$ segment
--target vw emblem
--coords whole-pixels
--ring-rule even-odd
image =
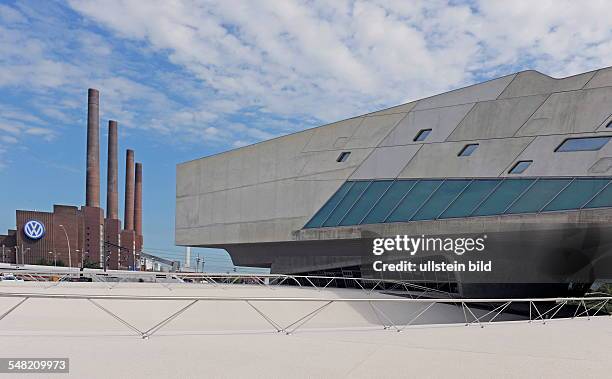
[[[24,232],[27,237],[34,240],[37,240],[43,237],[45,233],[45,228],[41,221],[34,220],[29,220],[24,226]]]

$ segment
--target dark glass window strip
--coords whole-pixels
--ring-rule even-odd
[[[345,226],[391,222],[402,222],[454,218],[550,212],[596,208],[612,207],[612,178],[562,178],[547,177],[543,178],[481,178],[449,179],[413,179],[346,181],[305,226],[307,228]]]

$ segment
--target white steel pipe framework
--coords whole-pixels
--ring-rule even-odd
[[[21,298],[22,300],[0,315],[0,321],[31,299],[86,300],[133,331],[143,339],[147,339],[173,320],[177,318],[198,302],[243,302],[252,308],[273,327],[275,331],[292,334],[323,311],[338,303],[368,303],[380,321],[384,329],[391,329],[400,332],[412,325],[422,316],[439,304],[454,305],[460,306],[463,311],[466,326],[476,324],[484,329],[485,323],[490,324],[512,304],[519,303],[528,303],[530,311],[528,319],[524,320],[529,323],[539,321],[546,325],[567,303],[577,303],[575,312],[571,319],[586,316],[587,319],[598,314],[612,300],[612,296],[555,298],[488,299],[420,299],[398,298],[327,298],[305,297],[260,297],[230,296],[166,296],[100,295],[59,294],[45,293],[21,293],[1,292],[0,298]],[[97,300],[162,301],[187,301],[190,302],[146,330],[139,329],[114,312],[101,305]],[[297,302],[325,303],[283,327],[270,313],[266,313],[256,306],[257,302]],[[410,304],[426,304],[424,308],[417,311],[416,315],[410,315],[410,320],[402,325],[395,322],[376,305],[393,303]],[[487,304],[492,305],[501,304],[478,318],[470,306]],[[536,310],[538,316],[533,318],[532,307]],[[539,312],[548,307],[547,311]],[[535,304],[540,303],[540,308]]]

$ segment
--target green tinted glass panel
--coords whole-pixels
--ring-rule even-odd
[[[612,184],[605,187],[602,191],[585,206],[585,208],[612,207]]]
[[[387,222],[394,222],[409,221],[414,214],[443,181],[441,180],[420,180],[413,188],[392,213],[386,221]]]
[[[418,212],[413,216],[412,220],[429,220],[436,219],[445,209],[470,182],[469,180],[446,180],[436,191],[432,196]]]
[[[609,179],[576,179],[551,202],[542,211],[553,211],[575,209],[579,209],[583,206],[609,182]]]
[[[510,208],[506,213],[510,214],[539,212],[538,211],[543,207],[571,181],[570,179],[540,179],[523,194]]]
[[[507,179],[498,186],[493,192],[476,210],[471,216],[480,216],[502,214],[509,205],[534,181],[531,179],[517,179],[509,180]]]
[[[358,181],[353,185],[347,193],[345,197],[340,201],[327,220],[323,224],[324,227],[333,226],[337,226],[341,220],[356,201],[359,198],[370,183],[369,181]]]
[[[400,180],[395,182],[394,182],[361,223],[366,224],[382,223],[403,197],[414,186],[417,181],[415,180]]]
[[[393,182],[394,181],[376,181],[372,183],[358,200],[340,223],[340,225],[357,225],[372,208],[372,207],[381,197]]]
[[[444,212],[439,218],[467,217],[471,214],[479,203],[499,184],[501,180],[492,179],[490,180],[474,180],[467,188]]]
[[[305,228],[316,228],[321,226],[337,205],[344,197],[353,185],[356,182],[345,182],[327,202],[315,215],[305,226]]]
[[[403,180],[351,181],[344,183],[305,226],[305,228],[325,227],[405,221],[492,215],[557,211],[587,208],[612,207],[612,190],[611,177],[603,178],[562,178],[519,179],[495,179]]]

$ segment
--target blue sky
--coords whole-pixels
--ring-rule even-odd
[[[177,163],[405,102],[524,69],[534,69],[558,77],[612,65],[612,25],[609,1],[540,1],[335,1],[113,1],[72,0],[66,1],[0,1],[0,173],[2,192],[0,199],[0,233],[14,226],[14,209],[50,210],[53,203],[81,205],[84,201],[86,89],[93,86],[101,91],[101,160],[105,162],[106,124],[109,118],[119,120],[121,152],[130,147],[144,166],[144,229],[146,249],[173,258],[183,253],[174,244],[174,201],[175,167]],[[224,251],[193,250],[207,256],[207,269],[224,271],[232,267]],[[102,164],[102,178],[107,177]]]

